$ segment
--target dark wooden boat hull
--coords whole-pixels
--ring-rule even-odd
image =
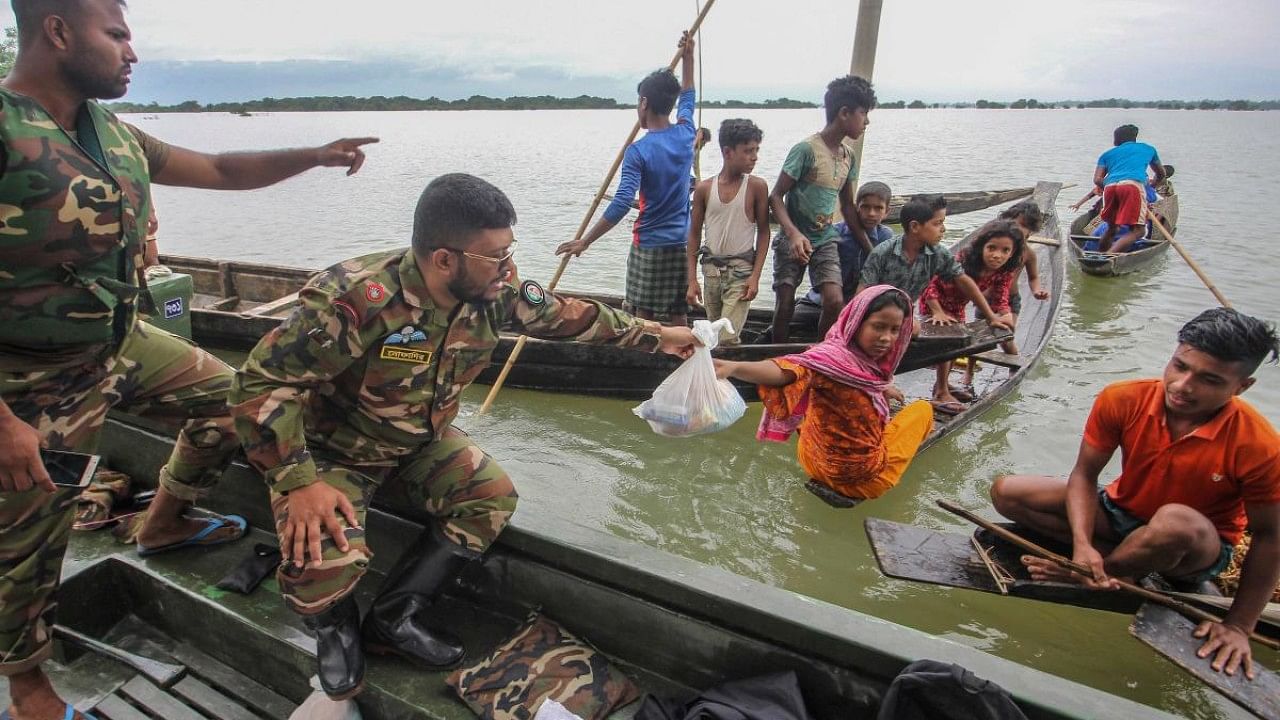
[[[1139,271],[1155,263],[1165,256],[1169,248],[1169,243],[1163,239],[1137,251],[1115,254],[1104,254],[1083,250],[1084,244],[1092,239],[1090,232],[1097,214],[1096,209],[1078,216],[1071,224],[1069,249],[1080,270],[1086,274],[1101,277],[1115,277]],[[1152,206],[1162,218],[1166,228],[1176,236],[1179,213],[1178,195],[1172,194],[1161,198]],[[1157,231],[1154,239],[1164,237]]]
[[[1153,264],[1165,256],[1169,246],[1168,241],[1162,241],[1135,251],[1116,254],[1103,254],[1083,250],[1083,244],[1091,240],[1091,236],[1072,235],[1070,239],[1071,250],[1081,271],[1087,274],[1099,277],[1112,277],[1124,275],[1139,271]]]
[[[163,262],[176,271],[192,275],[197,295],[192,312],[193,339],[205,347],[246,352],[282,320],[294,306],[279,301],[300,289],[315,271],[306,269],[165,255]],[[661,354],[644,354],[610,347],[530,338],[505,382],[507,387],[642,400],[679,365],[677,359]],[[928,329],[912,343],[899,368],[900,375],[960,356],[977,354],[993,349],[1004,337],[980,323],[973,323],[967,337],[957,337],[951,329]],[[751,342],[764,335],[773,317],[768,310],[755,309],[750,312],[742,346],[716,348],[715,357],[748,362],[802,352],[815,337],[798,334],[795,342],[780,344]],[[955,194],[957,204],[993,204],[1032,195],[1032,189],[1020,189]],[[515,336],[503,336],[493,354],[490,366],[477,381],[486,384],[494,382],[516,342]],[[619,308],[622,298],[604,295],[581,295]],[[756,387],[739,383],[739,388],[748,400],[756,399]],[[1055,282],[1052,272],[1046,285]]]

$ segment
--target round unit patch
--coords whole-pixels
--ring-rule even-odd
[[[533,306],[543,306],[546,302],[546,291],[536,282],[532,280],[525,280],[521,286],[521,292],[522,296],[526,302]]]
[[[387,293],[386,288],[381,284],[377,282],[369,282],[366,287],[366,299],[371,302],[379,302],[385,298]]]

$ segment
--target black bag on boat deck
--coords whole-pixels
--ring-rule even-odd
[[[217,588],[247,595],[252,593],[261,582],[276,571],[282,561],[282,555],[278,547],[261,543],[255,545],[252,554],[234,568],[216,584]]]
[[[909,665],[894,679],[883,699],[876,720],[1028,720],[1014,703],[1009,693],[995,683],[981,679],[961,666],[930,660],[920,660]]]
[[[770,675],[724,683],[708,690],[692,700],[683,703],[650,695],[646,697],[634,720],[811,720],[793,670]]]

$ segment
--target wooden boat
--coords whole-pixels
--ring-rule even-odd
[[[951,216],[985,209],[998,205],[1023,199],[1030,196],[1035,188],[1029,187],[998,190],[986,190],[942,193],[947,202],[947,214]],[[891,198],[889,210],[883,222],[887,224],[899,224],[900,209],[911,196],[907,195],[895,195]],[[611,201],[614,197],[606,192],[605,202]]]
[[[193,339],[205,347],[246,352],[297,307],[297,292],[316,271],[291,267],[164,255],[161,262],[176,272],[191,275],[196,290],[191,315]],[[645,354],[606,346],[530,339],[504,384],[510,387],[642,400],[679,365],[678,359],[660,354]],[[929,327],[911,344],[898,372],[907,373],[949,359],[988,352],[1008,336],[977,321],[961,328]],[[765,359],[803,351],[816,336],[798,333],[794,343],[751,342],[764,336],[773,316],[768,310],[754,309],[749,314],[741,346],[717,348],[713,353],[722,359],[748,361]],[[1040,348],[1056,316],[1057,291],[1049,306],[1041,309],[1039,301],[1026,301],[1037,309],[1027,314],[1019,333]],[[507,360],[517,338],[504,335],[493,354],[490,367],[477,379],[482,384],[492,383]],[[1046,286],[1061,287],[1057,247],[1053,248],[1045,269]],[[621,307],[620,296],[566,293]],[[738,385],[747,399],[756,399],[755,386]],[[1020,367],[1031,357],[1009,360]],[[1053,210],[1049,200],[1045,212]]]
[[[1169,248],[1169,243],[1157,234],[1147,241],[1147,247],[1124,253],[1102,253],[1084,250],[1085,243],[1094,239],[1091,234],[1098,223],[1098,213],[1096,208],[1079,216],[1073,221],[1070,231],[1070,249],[1082,272],[1095,276],[1110,277],[1132,273],[1150,265],[1165,255]],[[1152,207],[1163,220],[1165,227],[1176,236],[1179,211],[1178,197],[1175,192],[1160,198]]]
[[[773,671],[796,671],[811,714],[819,720],[872,716],[890,680],[908,664],[921,657],[956,663],[1005,688],[1028,716],[1037,720],[1104,717],[1169,718],[1165,713],[902,626],[808,598],[578,525],[554,522],[532,510],[519,513],[491,551],[449,593],[437,616],[464,636],[472,662],[490,652],[536,607],[605,653],[645,691],[671,695]],[[297,616],[284,609],[271,582],[246,597],[217,590],[214,583],[251,552],[253,542],[274,543],[274,537],[259,528],[246,540],[231,545],[143,559],[105,533],[77,533],[73,538],[60,595],[59,622],[117,647],[187,667],[186,678],[162,688],[129,668],[60,643],[50,674],[69,700],[110,720],[231,718],[284,720],[311,691],[307,681],[314,668],[314,643]],[[424,718],[458,720],[475,717],[442,683],[446,673],[417,670],[403,662],[371,656],[366,689],[358,700],[365,720]],[[171,450],[171,440],[152,433],[137,419],[120,416],[111,418],[101,447],[109,464],[141,481],[153,478]],[[378,551],[371,570],[381,575],[420,531],[424,517],[408,505],[382,504],[371,511],[366,527]],[[260,479],[244,465],[234,465],[210,500],[213,510],[245,514],[254,528],[273,527]],[[370,576],[360,587],[371,592],[380,579]],[[630,718],[634,705],[613,717]]]
[[[1256,664],[1257,679],[1246,682],[1209,669],[1209,661],[1195,657],[1203,641],[1192,636],[1195,623],[1172,610],[1127,593],[1089,589],[1074,583],[1033,581],[1019,560],[1025,551],[982,529],[971,535],[941,531],[874,518],[865,520],[865,529],[882,572],[890,577],[1137,616],[1129,632],[1151,647],[1239,705],[1264,718],[1280,718],[1280,675]],[[1155,573],[1141,580],[1143,586],[1220,615],[1230,602],[1208,581],[1193,587],[1175,587]],[[1265,610],[1255,631],[1264,636],[1280,640],[1280,604],[1272,604]],[[1008,523],[1005,527],[1036,543],[1069,557],[1071,548]]]
[[[297,307],[297,292],[316,271],[289,267],[162,255],[161,262],[174,271],[191,275],[196,289],[191,315],[193,339],[204,347],[246,352]],[[679,365],[679,359],[659,353],[651,354],[605,346],[530,338],[504,384],[508,387],[609,397],[643,399]],[[928,367],[940,361],[993,349],[1008,334],[988,327],[984,321],[961,327],[929,327],[912,344],[899,369],[903,372]],[[795,341],[783,344],[749,342],[764,335],[771,322],[772,312],[753,308],[748,318],[741,346],[715,348],[714,356],[732,360],[759,360],[803,351],[815,337],[801,334]],[[490,366],[476,381],[490,385],[500,372],[516,342],[516,335],[504,335],[493,353]],[[613,307],[622,307],[622,297],[569,292],[563,294],[596,300]],[[747,399],[755,399],[755,386],[739,385]]]
[[[1049,300],[1038,300],[1032,295],[1025,273],[1019,276],[1022,310],[1015,333],[1018,355],[1010,355],[994,349],[971,355],[980,364],[973,381],[975,400],[957,415],[949,417],[935,412],[935,428],[922,446],[921,450],[971,421],[1004,398],[1018,386],[1041,356],[1048,344],[1060,311],[1066,271],[1063,235],[1055,207],[1057,197],[1062,187],[1060,183],[1041,182],[1036,185],[1032,197],[1044,215],[1044,223],[1039,236],[1032,238],[1031,245],[1036,252],[1042,287],[1050,290]],[[896,383],[908,397],[930,397],[935,376],[931,369],[895,378]]]

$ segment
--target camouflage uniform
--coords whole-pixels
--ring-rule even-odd
[[[72,138],[32,99],[0,89],[0,138],[4,152],[0,174],[0,397],[18,418],[34,427],[50,448],[94,452],[108,409],[116,407],[159,419],[179,435],[174,453],[161,475],[161,484],[179,498],[194,499],[213,485],[237,444],[224,401],[232,375],[229,367],[181,339],[137,321],[143,234],[150,206],[150,171],[165,160],[163,145],[124,124],[95,102],[85,103]],[[74,493],[0,493],[0,676],[27,671],[47,658],[51,649],[48,630],[56,604],[52,597],[58,583],[76,501]]]
[[[517,495],[508,475],[464,434],[450,426],[458,412],[460,394],[487,366],[504,324],[534,336],[656,349],[661,327],[595,303],[543,293],[534,283],[508,284],[494,302],[463,305],[452,311],[435,307],[411,251],[398,249],[346,261],[319,274],[299,293],[300,308],[259,343],[235,378],[231,408],[248,459],[268,480],[278,531],[287,523],[286,493],[322,479],[345,494],[354,506],[361,526],[371,497],[380,484],[439,518],[450,541],[477,552],[486,549],[504,528],[516,506]],[[299,570],[283,564],[278,577],[288,605],[302,614],[319,614],[349,593],[366,570],[371,554],[362,531],[346,528],[350,551],[343,553],[325,537],[323,565]]]

